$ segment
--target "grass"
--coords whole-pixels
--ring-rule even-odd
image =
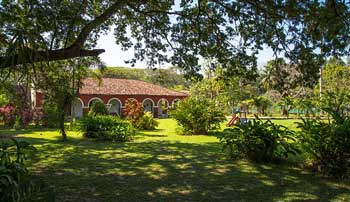
[[[222,152],[216,136],[181,136],[176,133],[176,123],[170,119],[162,119],[157,130],[140,132],[131,143],[117,143],[101,142],[83,139],[78,132],[69,132],[69,142],[61,142],[59,133],[54,130],[0,130],[0,135],[16,135],[33,143],[38,149],[38,157],[30,162],[30,169],[49,184],[55,187],[56,201],[124,201],[128,202],[147,201],[263,201],[325,201],[350,201],[350,182],[324,178],[314,175],[296,164],[286,163],[276,164],[258,164],[243,160],[239,161],[233,161],[229,159]],[[283,124],[294,124],[289,119]]]

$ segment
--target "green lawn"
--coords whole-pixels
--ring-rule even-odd
[[[58,202],[71,201],[124,201],[128,202],[159,201],[254,201],[316,201],[350,201],[350,182],[344,182],[315,176],[296,164],[287,163],[275,165],[271,164],[256,164],[244,160],[238,161],[229,160],[222,152],[216,136],[181,136],[176,134],[176,123],[170,119],[160,120],[160,127],[155,131],[139,133],[131,143],[110,143],[83,139],[78,132],[69,132],[69,142],[62,143],[58,132],[52,130],[0,131],[0,135],[17,135],[35,144],[39,151],[39,157],[30,163],[30,169],[55,188],[56,197]]]

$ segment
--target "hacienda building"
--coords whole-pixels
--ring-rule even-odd
[[[92,78],[88,78],[83,81],[83,86],[79,91],[79,95],[72,105],[72,115],[78,118],[82,117],[85,112],[86,114],[94,101],[101,101],[106,105],[110,113],[121,116],[127,100],[130,99],[134,99],[143,104],[144,110],[152,113],[154,117],[163,118],[168,117],[169,108],[173,107],[176,102],[187,97],[186,93],[176,91],[165,88],[161,86],[137,80],[102,78],[100,81]],[[35,92],[34,105],[37,110],[40,110],[42,106],[44,98],[44,93],[40,92]]]

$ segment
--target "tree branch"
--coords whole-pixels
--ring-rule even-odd
[[[55,50],[43,51],[39,51],[30,49],[22,50],[22,53],[19,53],[12,56],[8,56],[0,57],[0,68],[11,67],[21,64],[31,63],[45,61],[53,61],[69,59],[78,57],[97,56],[106,51],[103,49],[97,49],[89,50],[81,49],[77,47],[70,47],[68,48]]]
[[[0,58],[0,68],[12,67],[17,65],[37,62],[46,61],[53,61],[69,59],[77,57],[96,56],[106,51],[102,49],[85,50],[83,47],[91,32],[105,22],[115,14],[122,6],[126,4],[126,1],[120,0],[117,1],[108,8],[100,15],[93,20],[88,23],[84,26],[76,39],[69,47],[61,49],[53,50],[45,50],[45,51],[26,48],[18,50],[15,54],[2,56]]]

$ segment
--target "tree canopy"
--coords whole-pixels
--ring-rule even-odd
[[[317,64],[324,56],[335,55],[345,55],[349,53],[350,27],[349,5],[344,1],[335,0],[317,1],[302,1],[288,0],[284,1],[258,0],[200,0],[196,1],[190,0],[169,1],[161,0],[142,1],[138,0],[72,1],[50,0],[25,0],[21,1],[3,0],[0,4],[0,69],[13,69],[19,65],[26,66],[35,62],[43,62],[68,59],[77,57],[94,56],[101,54],[104,50],[94,48],[100,35],[107,32],[113,25],[116,43],[122,46],[123,50],[134,48],[134,58],[130,61],[133,65],[137,60],[147,60],[149,67],[160,63],[169,62],[182,68],[189,73],[195,73],[199,71],[198,59],[203,58],[214,58],[232,73],[256,69],[256,54],[266,46],[271,48],[277,54],[282,54],[293,62],[299,64],[301,68],[311,69],[312,64]]]

